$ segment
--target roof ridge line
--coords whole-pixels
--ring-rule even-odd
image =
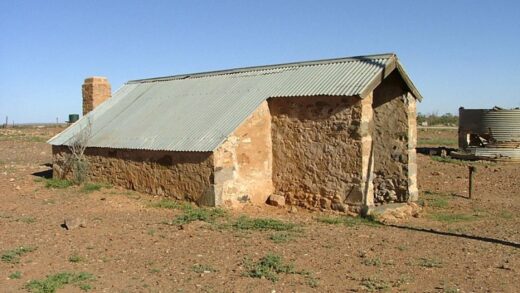
[[[181,74],[169,76],[132,80],[125,83],[127,84],[144,83],[174,80],[197,77],[203,77],[223,75],[241,73],[245,72],[260,71],[279,68],[284,68],[302,66],[308,66],[326,64],[346,62],[368,59],[373,59],[397,57],[395,53],[383,53],[381,54],[363,55],[357,56],[323,59],[304,61],[293,62],[276,64],[257,66],[241,67],[229,69],[210,71],[187,74]]]

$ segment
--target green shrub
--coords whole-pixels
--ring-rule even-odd
[[[264,278],[273,282],[275,282],[279,280],[278,274],[282,273],[291,274],[295,274],[296,272],[292,264],[284,264],[281,257],[277,255],[273,254],[268,254],[260,259],[258,262],[254,263],[246,259],[245,266],[247,270],[246,275],[253,278]]]
[[[257,230],[264,231],[268,230],[281,231],[289,231],[293,230],[297,227],[294,223],[289,223],[274,219],[264,218],[250,218],[246,216],[241,216],[232,224],[233,228],[240,230]]]
[[[9,279],[20,279],[22,274],[20,273],[22,272],[17,271],[9,275]]]
[[[387,281],[372,277],[362,278],[361,285],[363,286],[369,291],[371,292],[376,291],[381,291],[389,289],[390,285]]]
[[[3,262],[10,263],[19,263],[20,259],[20,257],[26,254],[35,250],[37,248],[33,247],[22,247],[24,246],[16,248],[15,249],[6,251],[2,254],[1,259]]]
[[[96,279],[92,274],[84,272],[77,273],[69,272],[62,272],[57,274],[51,275],[46,278],[42,280],[33,280],[27,283],[26,287],[30,292],[39,293],[54,293],[58,289],[62,288],[66,285],[70,284],[72,285],[76,285],[82,290],[87,291],[91,289],[91,286],[88,282]]]
[[[69,256],[68,260],[70,261],[68,262],[76,263],[80,262],[84,259],[80,256],[75,254],[70,256]]]
[[[193,207],[189,206],[184,208],[184,212],[180,215],[175,218],[173,222],[175,224],[181,225],[190,223],[194,221],[201,221],[205,222],[212,223],[217,219],[225,216],[227,214],[224,210],[217,208],[203,208]]]
[[[109,188],[110,186],[110,185],[102,183],[95,183],[87,182],[89,183],[84,183],[81,189],[82,192],[87,192],[85,193],[96,191],[102,190],[100,189],[104,188]]]
[[[63,179],[51,178],[46,181],[46,185],[45,186],[46,188],[50,188],[61,189],[69,187],[73,185],[73,182],[68,180]]]
[[[159,201],[156,201],[149,204],[150,207],[158,208],[173,209],[180,209],[184,206],[177,201],[171,199],[165,198],[164,198]]]

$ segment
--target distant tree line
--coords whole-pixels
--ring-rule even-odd
[[[459,117],[450,113],[446,113],[442,115],[440,115],[437,113],[432,113],[428,114],[418,113],[417,119],[418,125],[422,125],[427,123],[428,126],[437,125],[453,126],[457,126]]]

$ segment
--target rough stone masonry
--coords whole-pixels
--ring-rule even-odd
[[[417,199],[416,166],[415,158],[416,128],[415,100],[399,73],[395,70],[372,91],[363,96],[328,96],[276,97],[267,99],[227,137],[225,141],[212,152],[184,152],[99,148],[87,148],[86,155],[89,160],[88,179],[103,182],[147,193],[196,202],[201,205],[218,206],[239,206],[245,203],[263,204],[272,194],[285,198],[286,204],[313,209],[327,209],[360,212],[362,207],[390,203],[409,202]],[[94,77],[86,79],[83,88],[84,114],[88,112],[110,97],[110,85],[105,78]],[[69,178],[73,175],[64,168],[68,151],[67,146],[53,146],[54,172],[56,177]]]

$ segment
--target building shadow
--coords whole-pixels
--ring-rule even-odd
[[[50,168],[46,170],[33,173],[31,175],[42,178],[47,179],[51,179],[53,174],[52,165],[51,163],[47,163],[40,166],[45,166]]]
[[[383,224],[386,226],[406,230],[420,232],[446,236],[462,238],[490,243],[499,244],[516,248],[520,248],[520,243],[499,239],[487,237],[457,233],[442,231],[437,230],[433,229],[420,228],[414,227],[391,224]]]

